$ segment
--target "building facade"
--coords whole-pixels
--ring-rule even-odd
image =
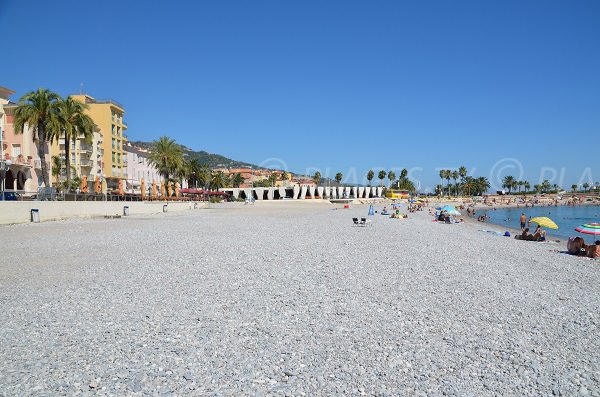
[[[98,100],[88,95],[83,94],[81,95],[72,95],[73,99],[86,103],[89,107],[87,113],[98,127],[101,140],[98,140],[100,150],[96,150],[96,155],[100,154],[100,166],[103,176],[107,178],[124,179],[128,179],[125,147],[127,140],[125,133],[127,129],[127,124],[123,121],[123,117],[125,110],[123,106],[114,100]],[[93,160],[93,147],[89,153],[91,157],[84,157],[85,160]],[[89,163],[93,167],[93,164]]]
[[[148,161],[148,151],[131,145],[129,142],[125,145],[126,173],[127,177],[126,184],[128,191],[140,192],[142,177],[146,184],[146,189],[150,188],[153,181],[159,184],[164,181],[158,172],[158,170]]]
[[[22,134],[15,134],[14,123],[14,113],[16,109],[16,104],[10,101],[8,98],[16,92],[0,86],[0,116],[1,142],[1,165],[5,168],[0,176],[3,180],[5,189],[17,191],[23,194],[31,194],[36,193],[39,186],[43,186],[43,180],[41,170],[41,160],[38,155],[36,142],[34,142],[33,129],[26,125]],[[47,156],[44,160],[49,174],[49,181],[51,181],[51,164],[48,160],[51,155],[49,145],[43,143],[46,147]]]

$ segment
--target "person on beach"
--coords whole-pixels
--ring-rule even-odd
[[[520,217],[520,226],[521,230],[524,230],[526,226],[527,218],[525,214],[526,213],[522,213],[522,215]]]
[[[589,245],[586,250],[587,257],[594,259],[599,258],[600,258],[600,240],[597,240],[594,245]]]
[[[535,241],[546,241],[546,231],[539,225],[538,224],[533,235],[534,242]]]
[[[525,240],[530,241],[533,239],[533,234],[532,236],[529,232],[529,228],[525,228],[519,236],[520,241],[521,240]]]
[[[584,239],[582,237],[576,236],[578,237],[570,237],[567,243],[567,252],[573,255],[585,255],[586,253],[587,247],[586,247]]]

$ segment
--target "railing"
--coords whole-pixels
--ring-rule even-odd
[[[5,156],[6,161],[7,160],[11,160],[13,164],[20,165],[25,165],[32,166],[32,164],[33,160],[30,158],[26,158],[22,156],[15,156],[17,157],[9,156]]]
[[[80,151],[85,152],[90,152],[90,154],[93,150],[93,146],[88,144],[81,144],[80,147]]]
[[[93,100],[89,100],[85,101],[88,103],[107,104],[111,104],[115,105],[124,110],[125,109],[123,105],[116,101],[112,99],[97,99]]]
[[[80,166],[83,167],[93,167],[94,165],[94,161],[92,160],[84,160],[80,161]]]

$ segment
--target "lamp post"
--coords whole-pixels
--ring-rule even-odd
[[[5,199],[5,182],[6,170],[9,169],[12,164],[12,160],[3,160],[0,162],[0,166],[2,171],[1,191],[2,195],[2,201],[6,200]]]

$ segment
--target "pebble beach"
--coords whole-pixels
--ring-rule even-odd
[[[447,225],[433,222],[425,210],[400,220],[377,215],[367,227],[353,226],[352,217],[367,217],[367,205],[357,205],[345,210],[325,203],[219,204],[201,210],[110,219],[82,219],[0,227],[2,254],[0,261],[0,396],[146,396],[600,396],[600,262],[558,253],[566,248],[561,244],[524,242],[480,231],[494,226],[471,223]]]

